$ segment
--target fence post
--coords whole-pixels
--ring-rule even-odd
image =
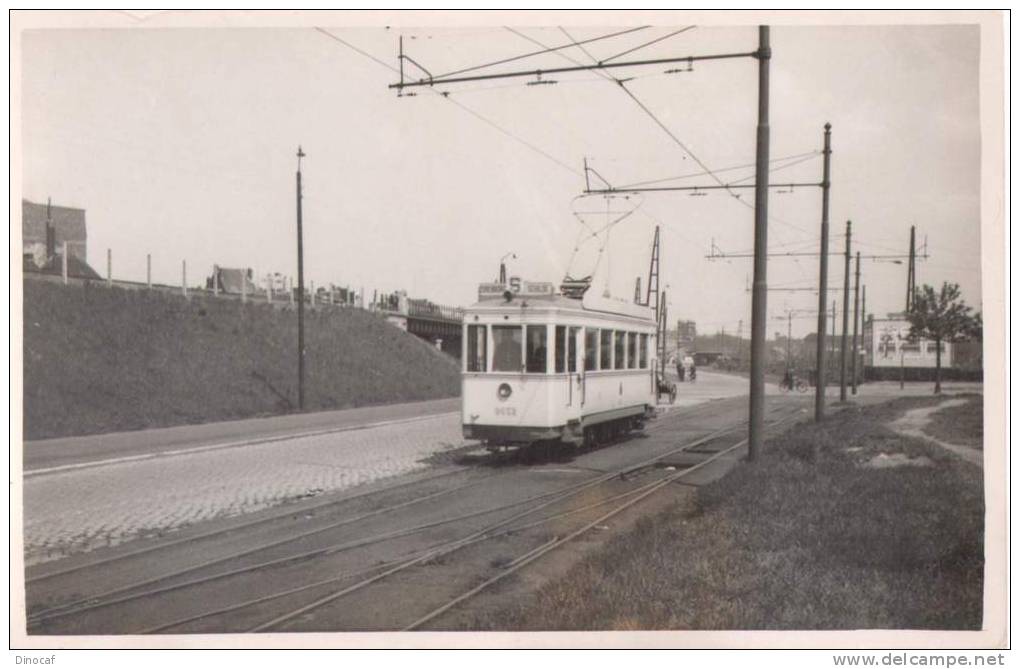
[[[151,254],[147,254],[147,263],[146,278],[147,288],[151,289],[152,285],[151,272]]]
[[[112,285],[112,249],[108,248],[107,251],[107,283],[108,287]]]
[[[184,297],[188,297],[187,285],[186,260],[182,260],[182,294]]]
[[[62,244],[62,278],[65,285],[68,283],[68,245],[66,239]]]
[[[213,269],[213,290],[214,296],[219,296],[219,282],[218,265],[214,264]]]

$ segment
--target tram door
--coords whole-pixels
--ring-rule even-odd
[[[564,373],[566,378],[565,417],[567,421],[580,420],[584,400],[583,357],[583,331],[581,327],[563,326],[556,326],[557,345],[563,353],[562,357],[557,354],[557,371]]]

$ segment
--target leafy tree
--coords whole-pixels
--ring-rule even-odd
[[[916,289],[912,301],[911,310],[906,314],[911,327],[909,335],[911,339],[927,339],[935,341],[936,351],[936,372],[934,393],[941,393],[941,353],[944,342],[953,342],[968,338],[980,338],[982,325],[980,313],[972,315],[972,308],[966,305],[960,298],[960,290],[958,284],[945,282],[937,293],[931,285],[924,285]]]

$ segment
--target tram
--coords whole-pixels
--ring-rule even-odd
[[[463,327],[462,418],[464,438],[484,441],[488,447],[521,446],[545,440],[557,440],[577,446],[604,442],[624,432],[642,427],[645,420],[654,415],[657,394],[656,313],[648,306],[590,294],[586,285],[564,283],[558,292],[552,283],[536,282],[480,284],[478,302],[465,310]]]

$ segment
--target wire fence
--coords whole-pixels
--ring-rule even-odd
[[[268,304],[278,307],[294,307],[299,299],[299,290],[293,278],[277,273],[257,275],[250,269],[226,268],[214,265],[210,274],[199,281],[189,280],[187,261],[181,260],[181,283],[173,284],[152,281],[152,255],[146,255],[146,281],[113,278],[113,252],[107,249],[105,277],[91,268],[64,243],[60,251],[44,258],[31,258],[26,254],[23,266],[24,277],[68,284],[97,284],[132,290],[148,290],[178,294],[185,298],[200,297]],[[374,289],[370,298],[363,287],[359,290],[335,284],[319,285],[309,282],[304,291],[304,304],[313,308],[356,308],[398,316],[457,322],[463,319],[463,308],[438,304],[426,299],[407,298],[406,291],[382,292]]]

